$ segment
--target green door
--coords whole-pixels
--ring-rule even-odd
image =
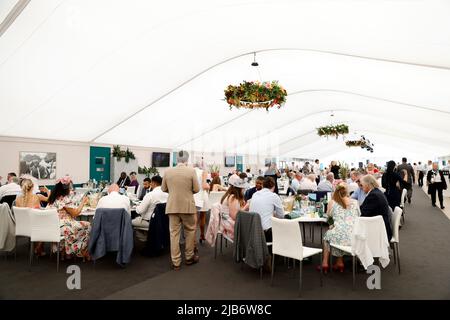
[[[110,181],[110,174],[111,148],[107,147],[96,147],[90,146],[90,178],[91,180],[95,179],[97,181],[104,181],[102,180]]]
[[[243,156],[236,156],[236,169],[240,171],[241,172],[243,172]]]

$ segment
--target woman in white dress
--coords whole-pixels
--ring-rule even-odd
[[[195,168],[199,182],[200,190],[198,193],[194,194],[194,198],[198,213],[197,223],[197,227],[200,226],[200,243],[206,240],[205,239],[206,212],[210,209],[209,205],[208,192],[210,186],[207,182],[208,171],[200,169],[200,165],[196,163]]]

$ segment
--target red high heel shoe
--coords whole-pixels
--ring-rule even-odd
[[[325,274],[327,274],[329,270],[329,266],[322,266],[322,272]],[[321,267],[319,264],[316,268],[316,270],[320,272],[321,268]]]
[[[332,267],[333,271],[339,271],[341,273],[345,272],[344,271],[344,265],[335,265]]]

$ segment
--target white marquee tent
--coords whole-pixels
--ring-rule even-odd
[[[0,102],[1,118],[0,135],[151,147],[180,148],[207,152],[224,151],[245,154],[268,154],[286,157],[359,157],[366,150],[348,149],[341,140],[320,138],[315,131],[318,126],[341,122],[349,124],[352,136],[364,135],[375,143],[375,157],[397,157],[405,154],[438,156],[450,154],[450,1],[417,0],[405,1],[371,1],[227,0],[156,1],[142,0],[0,0],[0,23],[15,6],[25,8],[9,26],[3,23],[0,35]],[[227,84],[237,84],[243,80],[278,80],[288,91],[287,103],[282,109],[264,110],[230,110],[223,98]],[[255,52],[259,67],[251,67]]]

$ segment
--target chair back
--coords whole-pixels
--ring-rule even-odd
[[[405,199],[407,194],[407,190],[405,189],[403,189],[402,192],[401,198],[400,207],[403,208],[405,203]]]
[[[388,241],[386,229],[383,218],[381,215],[370,217],[358,217],[356,224],[357,223],[366,225],[363,227],[366,231],[366,242],[371,252],[373,257],[378,257],[382,256],[383,252],[379,250],[385,245],[389,243]]]
[[[45,210],[35,209],[31,209],[30,213],[31,227],[31,242],[54,242],[59,243],[61,238],[59,217],[58,213],[56,209]]]
[[[29,208],[17,207],[13,207],[13,211],[16,223],[16,236],[21,236],[30,237],[31,235],[31,224],[30,217],[31,209]]]
[[[297,221],[286,219],[281,219],[272,217],[272,248],[273,254],[281,255],[290,258],[301,260],[303,260],[303,250],[302,237],[299,224]]]
[[[400,222],[402,214],[402,209],[399,207],[395,207],[395,209],[392,216],[391,221],[393,236],[392,238],[393,242],[399,242],[399,232]]]
[[[212,206],[213,205],[217,203],[221,203],[220,202],[222,198],[225,193],[224,191],[211,191],[209,194],[209,202]]]
[[[12,205],[15,200],[17,196],[18,195],[6,195],[8,196],[3,196],[0,200],[0,204],[3,203],[7,203],[11,209],[12,207]]]

